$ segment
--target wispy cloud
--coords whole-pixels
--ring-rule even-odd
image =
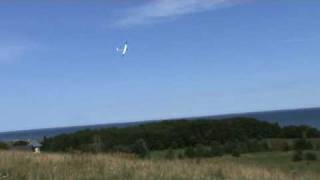
[[[123,17],[118,20],[116,24],[120,26],[125,26],[134,25],[152,22],[174,17],[181,16],[193,13],[211,10],[222,7],[224,7],[240,3],[250,1],[248,0],[150,0],[150,1],[138,6],[128,10]]]

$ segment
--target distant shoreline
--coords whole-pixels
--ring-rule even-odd
[[[133,126],[141,124],[159,121],[170,120],[190,119],[207,118],[211,118],[220,119],[234,117],[249,117],[256,118],[260,120],[271,122],[278,122],[281,126],[288,125],[310,125],[317,128],[320,128],[320,108],[314,107],[312,108],[291,109],[285,110],[281,110],[263,111],[253,112],[237,113],[221,115],[191,117],[187,117],[155,120],[143,121],[128,122],[116,123],[105,124],[87,125],[76,126],[47,128],[26,130],[10,131],[6,132],[0,132],[0,140],[4,141],[18,139],[32,139],[39,140],[46,136],[48,137],[57,135],[59,134],[76,132],[77,131],[87,129],[97,129],[115,127],[124,127]]]

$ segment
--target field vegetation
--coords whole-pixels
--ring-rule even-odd
[[[291,161],[292,152],[274,152],[247,154],[237,158],[230,156],[217,157],[213,158],[189,159],[171,159],[171,160],[151,158],[147,159],[142,159],[129,154],[79,154],[57,153],[46,153],[36,154],[28,152],[8,151],[0,151],[0,179],[15,180],[101,180],[109,179],[114,180],[184,180],[188,179],[201,180],[317,180],[320,176],[320,161],[307,161],[295,162]],[[319,151],[312,154],[320,155]]]
[[[17,180],[98,180],[112,179],[127,180],[184,180],[188,179],[201,180],[318,180],[320,176],[320,133],[318,129],[307,126],[293,126],[281,127],[275,123],[270,123],[248,118],[234,118],[223,120],[201,119],[154,122],[132,127],[80,131],[72,134],[64,134],[48,138],[44,137],[42,144],[44,153],[38,154],[8,150],[0,151],[0,179]]]

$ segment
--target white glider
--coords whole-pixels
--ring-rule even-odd
[[[124,48],[116,48],[117,52],[121,52],[122,56],[123,56],[127,53],[128,49],[128,44],[126,41],[123,47]]]

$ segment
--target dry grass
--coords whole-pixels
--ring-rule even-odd
[[[128,179],[137,180],[158,180],[162,179],[179,180],[191,179],[198,180],[290,180],[317,180],[320,176],[315,172],[301,173],[284,171],[274,168],[258,166],[253,163],[244,163],[243,161],[227,157],[223,158],[196,160],[175,160],[171,161],[157,160],[140,160],[128,155],[115,154],[113,155],[98,155],[80,154],[76,155],[64,154],[37,154],[22,152],[2,151],[0,154],[0,179],[13,180],[106,180],[124,180]]]

